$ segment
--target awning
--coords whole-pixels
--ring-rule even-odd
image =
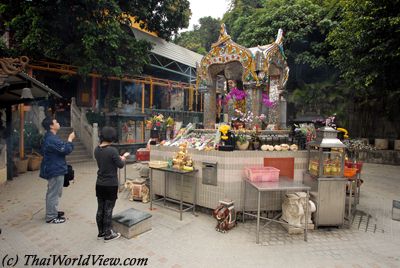
[[[136,39],[141,40],[145,40],[152,43],[153,47],[151,52],[157,55],[162,56],[166,58],[186,65],[194,68],[196,67],[196,63],[200,63],[201,59],[202,59],[203,55],[202,55],[163,39],[149,34],[134,28],[132,28],[132,32],[133,32]]]
[[[56,97],[61,98],[62,96],[44,84],[34,78],[23,72],[21,72],[14,75],[9,75],[3,79],[3,83],[0,87],[0,107],[4,107],[16,104],[39,100],[46,99],[52,95]],[[22,99],[21,97],[23,88],[30,88],[32,93],[33,99]]]

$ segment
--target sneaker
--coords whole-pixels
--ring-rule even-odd
[[[104,231],[103,233],[99,233],[97,236],[98,241],[99,240],[104,239],[105,235]]]
[[[63,217],[58,217],[53,219],[45,222],[49,223],[58,224],[63,223],[67,220]]]
[[[58,217],[62,217],[66,214],[65,213],[64,211],[58,211]]]
[[[111,234],[107,236],[104,237],[104,242],[106,243],[117,239],[122,235],[119,233],[117,233],[113,231],[111,231]]]

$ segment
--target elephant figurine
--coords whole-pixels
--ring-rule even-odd
[[[311,217],[312,213],[316,211],[316,206],[314,202],[310,200],[309,199],[308,214],[308,224],[312,224],[313,223]],[[300,200],[299,201],[303,208],[304,212],[306,211],[306,201],[307,193],[303,192],[296,192],[296,195],[299,196]],[[301,218],[301,224],[304,225],[305,223],[305,213]]]
[[[300,203],[300,197],[295,194],[286,194],[286,196],[283,202],[282,207],[282,219],[291,225],[297,227],[301,227],[301,219],[304,214],[303,206]]]

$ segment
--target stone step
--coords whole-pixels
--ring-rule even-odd
[[[89,161],[93,161],[92,157],[88,155],[68,155],[66,158],[67,163],[85,162]]]
[[[78,137],[76,137],[73,142],[74,145],[74,149],[70,155],[66,156],[66,159],[68,163],[75,163],[79,162],[92,161],[92,157],[91,152],[88,152],[86,148]],[[73,131],[73,127],[61,127],[57,134],[61,139],[66,141],[68,138],[69,134]]]
[[[78,157],[79,156],[87,156],[89,155],[87,151],[73,151],[71,154],[67,155],[67,157],[74,156]]]
[[[79,148],[78,149],[75,145],[73,152],[71,153],[76,154],[83,153],[88,154],[88,151],[83,146]]]
[[[74,151],[79,150],[86,150],[86,147],[81,143],[75,143],[74,141],[73,145],[74,143]]]

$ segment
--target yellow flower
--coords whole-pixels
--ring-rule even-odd
[[[223,125],[219,127],[219,131],[223,134],[221,137],[221,139],[225,140],[229,139],[228,138],[227,134],[230,129],[230,126],[228,125]]]
[[[174,125],[174,119],[172,117],[168,117],[166,120],[166,122],[165,122],[167,127],[170,127]]]

